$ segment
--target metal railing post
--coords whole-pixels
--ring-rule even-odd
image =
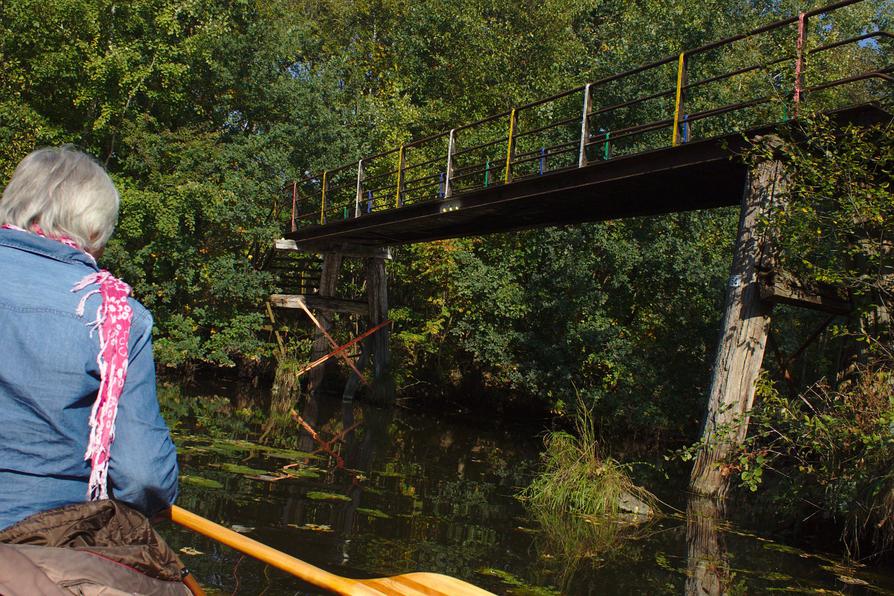
[[[293,181],[292,188],[292,196],[291,219],[291,232],[297,231],[296,219],[297,205],[297,181]]]
[[[590,127],[589,118],[592,111],[590,92],[591,83],[585,85],[581,123],[581,131],[578,167],[584,167],[588,163],[586,151],[589,138],[589,131]]]
[[[321,202],[320,221],[321,225],[326,223],[325,211],[326,209],[326,202],[327,180],[328,171],[324,171],[322,180],[321,195]]]
[[[361,212],[360,205],[363,193],[363,181],[364,177],[363,160],[358,160],[357,173],[356,193],[355,200],[355,218],[360,216]]]
[[[804,46],[806,31],[806,22],[807,20],[805,12],[800,12],[798,18],[798,28],[796,54],[793,106],[793,117],[797,117],[801,99],[803,78],[805,63]]]
[[[516,108],[512,108],[510,115],[507,148],[506,166],[505,168],[504,183],[509,184],[511,181],[511,162],[514,151],[514,134],[516,123]]]
[[[402,181],[404,166],[404,145],[401,145],[399,150],[398,161],[395,206],[396,208],[401,206],[401,201]]]
[[[451,181],[453,176],[454,169],[453,164],[453,155],[455,151],[455,128],[450,130],[449,134],[447,158],[445,179],[444,194],[445,199],[450,197],[452,193]]]
[[[672,146],[677,146],[679,142],[681,123],[681,118],[685,96],[683,89],[686,84],[687,56],[685,52],[681,52],[679,56],[675,101],[675,105],[673,123]]]

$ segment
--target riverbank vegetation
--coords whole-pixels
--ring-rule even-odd
[[[270,326],[282,331],[288,352],[276,383],[285,388],[309,351],[308,332],[294,321],[270,323],[263,302],[282,282],[270,271],[271,241],[283,231],[282,190],[291,180],[459,124],[797,13],[803,2],[653,0],[643,3],[556,0],[524,5],[506,0],[471,2],[364,0],[242,2],[151,0],[10,0],[0,5],[0,178],[5,181],[20,158],[35,146],[75,142],[108,166],[122,194],[121,219],[102,263],[128,281],[155,318],[155,351],[160,367],[171,376],[220,367],[272,381],[279,356]],[[607,444],[658,452],[692,443],[701,422],[735,233],[737,210],[721,209],[398,247],[389,266],[394,375],[404,399],[494,410],[548,413],[570,429],[579,395]],[[776,349],[767,359],[749,444],[728,470],[761,497],[787,503],[787,518],[802,519],[806,503],[862,541],[885,549],[890,537],[891,477],[882,464],[891,457],[890,325],[891,267],[891,129],[837,133],[819,123],[804,130],[810,145],[784,144],[785,158],[794,164],[791,200],[766,223],[780,229],[785,266],[806,279],[848,286],[858,307],[854,315],[834,320],[803,350],[798,350],[824,317],[784,308],[773,314]],[[892,28],[892,3],[869,0],[846,10],[844,21]],[[889,43],[861,46],[890,62]],[[573,439],[557,434],[550,447],[565,454]],[[856,53],[829,64],[828,69],[847,69]],[[779,114],[785,115],[788,89],[780,89]],[[359,293],[358,285],[347,279],[341,294]],[[817,19],[817,34],[832,34]],[[279,401],[280,419],[289,404]]]
[[[854,556],[888,552],[894,540],[894,474],[889,463],[894,460],[894,358],[891,311],[894,298],[894,175],[894,126],[835,129],[823,118],[804,120],[791,138],[783,139],[776,148],[788,165],[790,190],[787,200],[771,213],[766,224],[776,232],[778,257],[782,266],[807,282],[845,287],[855,308],[846,317],[806,317],[784,311],[775,331],[776,358],[767,358],[764,377],[758,388],[751,433],[737,461],[729,465],[745,486],[769,499],[787,516],[808,511],[815,524],[835,524]],[[796,361],[784,354],[794,354],[803,344],[806,353],[796,370]],[[804,344],[805,330],[813,327],[816,341]]]

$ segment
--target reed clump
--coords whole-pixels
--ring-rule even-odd
[[[541,527],[534,541],[545,570],[565,592],[573,592],[574,579],[582,566],[597,567],[623,550],[625,544],[648,533],[650,522],[656,511],[657,499],[630,479],[628,467],[605,455],[599,442],[591,411],[580,405],[575,420],[575,432],[553,431],[546,436],[542,471],[519,495]]]
[[[645,489],[634,484],[629,475],[629,468],[604,454],[598,439],[591,410],[581,406],[575,418],[575,434],[555,430],[546,436],[542,471],[519,496],[538,514],[582,516],[586,517],[603,516],[614,518],[634,518],[629,521],[643,521],[652,516],[656,509],[656,498]]]

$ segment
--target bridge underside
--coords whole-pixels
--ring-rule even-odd
[[[738,157],[748,144],[745,139],[772,132],[777,128],[772,126],[754,130],[591,164],[585,167],[557,171],[465,194],[444,200],[433,200],[341,221],[307,227],[286,235],[301,250],[324,251],[329,247],[341,245],[387,246],[555,225],[561,225],[736,205],[740,203],[747,168]],[[875,106],[865,105],[832,113],[836,121],[869,124],[889,119],[890,115]]]

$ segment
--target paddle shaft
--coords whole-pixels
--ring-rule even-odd
[[[330,590],[339,594],[352,595],[377,595],[381,592],[372,590],[353,580],[335,575],[213,522],[174,505],[170,508],[170,519],[176,523],[262,561],[297,577],[310,584]]]
[[[345,578],[323,570],[176,506],[172,506],[169,512],[170,519],[174,522],[267,563],[311,584],[339,594],[353,596],[381,596],[385,595],[408,596],[495,596],[489,592],[461,580],[438,573],[417,572],[388,577],[360,580]]]

